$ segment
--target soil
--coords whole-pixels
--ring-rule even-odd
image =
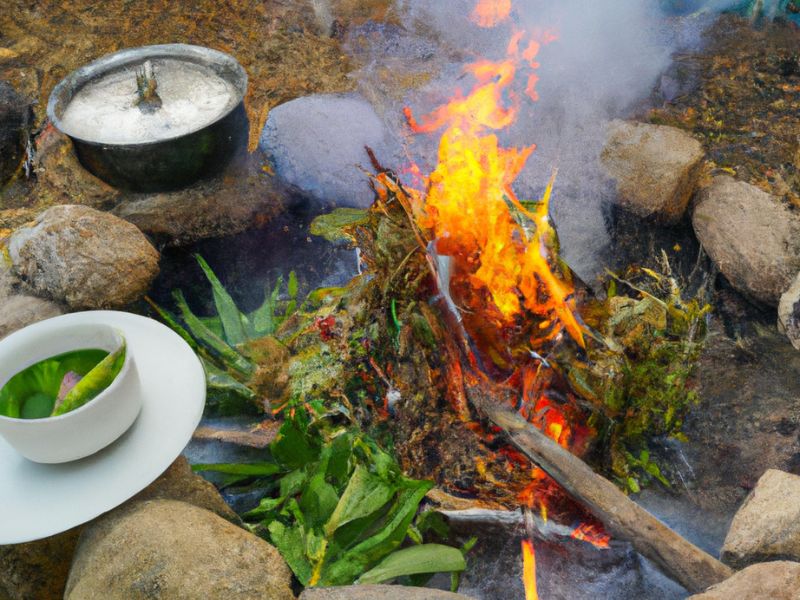
[[[800,26],[777,20],[755,29],[748,20],[728,15],[706,31],[703,50],[679,56],[661,82],[661,94],[669,97],[664,106],[650,112],[649,119],[653,122],[671,125],[686,129],[697,135],[705,145],[709,158],[717,168],[731,171],[739,178],[758,186],[800,209]]]

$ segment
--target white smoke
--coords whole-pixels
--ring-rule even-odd
[[[403,102],[411,105],[417,115],[441,105],[457,87],[466,93],[473,83],[461,67],[478,58],[498,59],[504,57],[509,40],[515,31],[553,30],[559,39],[543,47],[539,55],[539,102],[525,101],[514,129],[503,134],[506,145],[538,145],[517,183],[517,193],[524,198],[539,197],[553,169],[559,169],[551,211],[561,238],[564,257],[582,278],[590,282],[604,269],[609,238],[604,220],[604,205],[612,192],[597,163],[605,137],[605,125],[613,118],[628,116],[652,94],[676,51],[698,43],[700,30],[709,21],[694,10],[690,16],[667,17],[656,0],[514,0],[510,21],[492,29],[480,28],[468,19],[477,0],[398,0],[407,32],[435,31],[440,55],[438,76],[428,85],[409,94]],[[429,140],[413,140],[412,157],[430,163],[432,156]],[[386,117],[395,129],[399,122],[399,105],[388,103]],[[401,54],[405,47],[399,41],[393,48]],[[387,58],[379,57],[376,63],[386,65]],[[369,93],[376,93],[369,85],[361,85]],[[411,52],[408,60],[419,59]]]

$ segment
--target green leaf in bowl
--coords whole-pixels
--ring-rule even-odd
[[[64,398],[62,402],[55,407],[51,416],[58,416],[79,408],[94,398],[110,385],[117,376],[122,368],[126,355],[126,344],[123,338],[119,348],[105,357],[74,386]]]
[[[83,349],[65,353],[45,359],[26,368],[13,376],[0,390],[0,415],[15,418],[44,418],[50,416],[59,393],[64,377],[71,372],[83,377],[108,355],[108,351],[97,349]]]

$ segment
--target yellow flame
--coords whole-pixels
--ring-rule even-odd
[[[534,546],[531,540],[525,539],[522,542],[523,568],[523,572],[522,577],[525,590],[525,600],[538,600],[536,580],[536,567]]]

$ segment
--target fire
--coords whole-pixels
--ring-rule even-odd
[[[604,549],[609,548],[610,540],[610,536],[603,530],[592,524],[586,523],[582,524],[574,530],[571,536],[574,539],[584,541],[593,545],[597,548],[601,548]]]
[[[455,258],[455,276],[450,290],[462,310],[479,312],[497,327],[513,327],[518,321],[535,317],[539,325],[530,341],[533,350],[565,331],[580,345],[584,345],[582,329],[576,317],[573,290],[566,274],[553,272],[555,233],[549,222],[548,211],[552,179],[541,201],[532,206],[522,204],[511,187],[536,146],[502,148],[495,131],[509,127],[517,117],[519,101],[511,86],[520,61],[534,66],[541,43],[533,39],[522,51],[520,42],[523,34],[519,32],[510,42],[506,58],[499,61],[482,60],[466,68],[476,81],[475,86],[467,96],[457,93],[452,100],[417,121],[408,108],[405,114],[411,127],[416,133],[429,133],[444,128],[439,147],[437,167],[429,176],[425,193],[410,193],[419,226],[429,232],[437,253]],[[531,75],[526,89],[531,96],[535,94],[535,78]],[[549,34],[544,40],[553,41]]]
[[[490,28],[495,26],[505,20],[510,16],[511,8],[511,0],[480,0],[471,15],[471,19],[481,27]]]
[[[536,572],[535,553],[533,543],[530,539],[522,539],[522,545],[523,567],[522,577],[525,590],[525,600],[538,600],[536,580]]]
[[[536,146],[504,147],[497,133],[514,125],[524,96],[536,102],[540,49],[557,38],[551,32],[514,33],[503,57],[497,60],[482,59],[464,68],[475,84],[467,95],[458,90],[451,99],[428,114],[417,119],[407,107],[404,112],[409,125],[415,133],[441,132],[436,166],[426,178],[415,164],[409,171],[424,183],[417,189],[402,186],[402,193],[397,194],[416,226],[420,244],[429,251],[429,260],[450,312],[454,313],[470,347],[468,365],[454,359],[446,368],[451,403],[462,418],[470,418],[463,386],[479,369],[515,391],[514,409],[562,446],[580,454],[590,435],[568,390],[558,383],[561,376],[547,363],[548,348],[564,338],[584,348],[584,329],[576,311],[576,302],[569,270],[558,261],[556,233],[549,220],[548,208],[555,177],[551,178],[541,199],[535,202],[520,201],[512,187]],[[549,500],[561,493],[553,481],[539,468],[533,467],[529,484],[518,496],[528,515],[536,505],[546,521]],[[511,0],[479,0],[470,18],[482,27],[493,27],[510,17]],[[522,543],[523,576],[527,600],[537,599],[533,529]],[[609,538],[598,525],[582,524],[571,536],[605,548]],[[507,457],[509,469],[531,466],[510,447],[497,453]],[[446,278],[436,268],[445,257]],[[459,353],[449,347],[447,354],[453,358]],[[475,422],[473,430],[479,432],[483,427]],[[521,71],[525,80],[517,85]]]

